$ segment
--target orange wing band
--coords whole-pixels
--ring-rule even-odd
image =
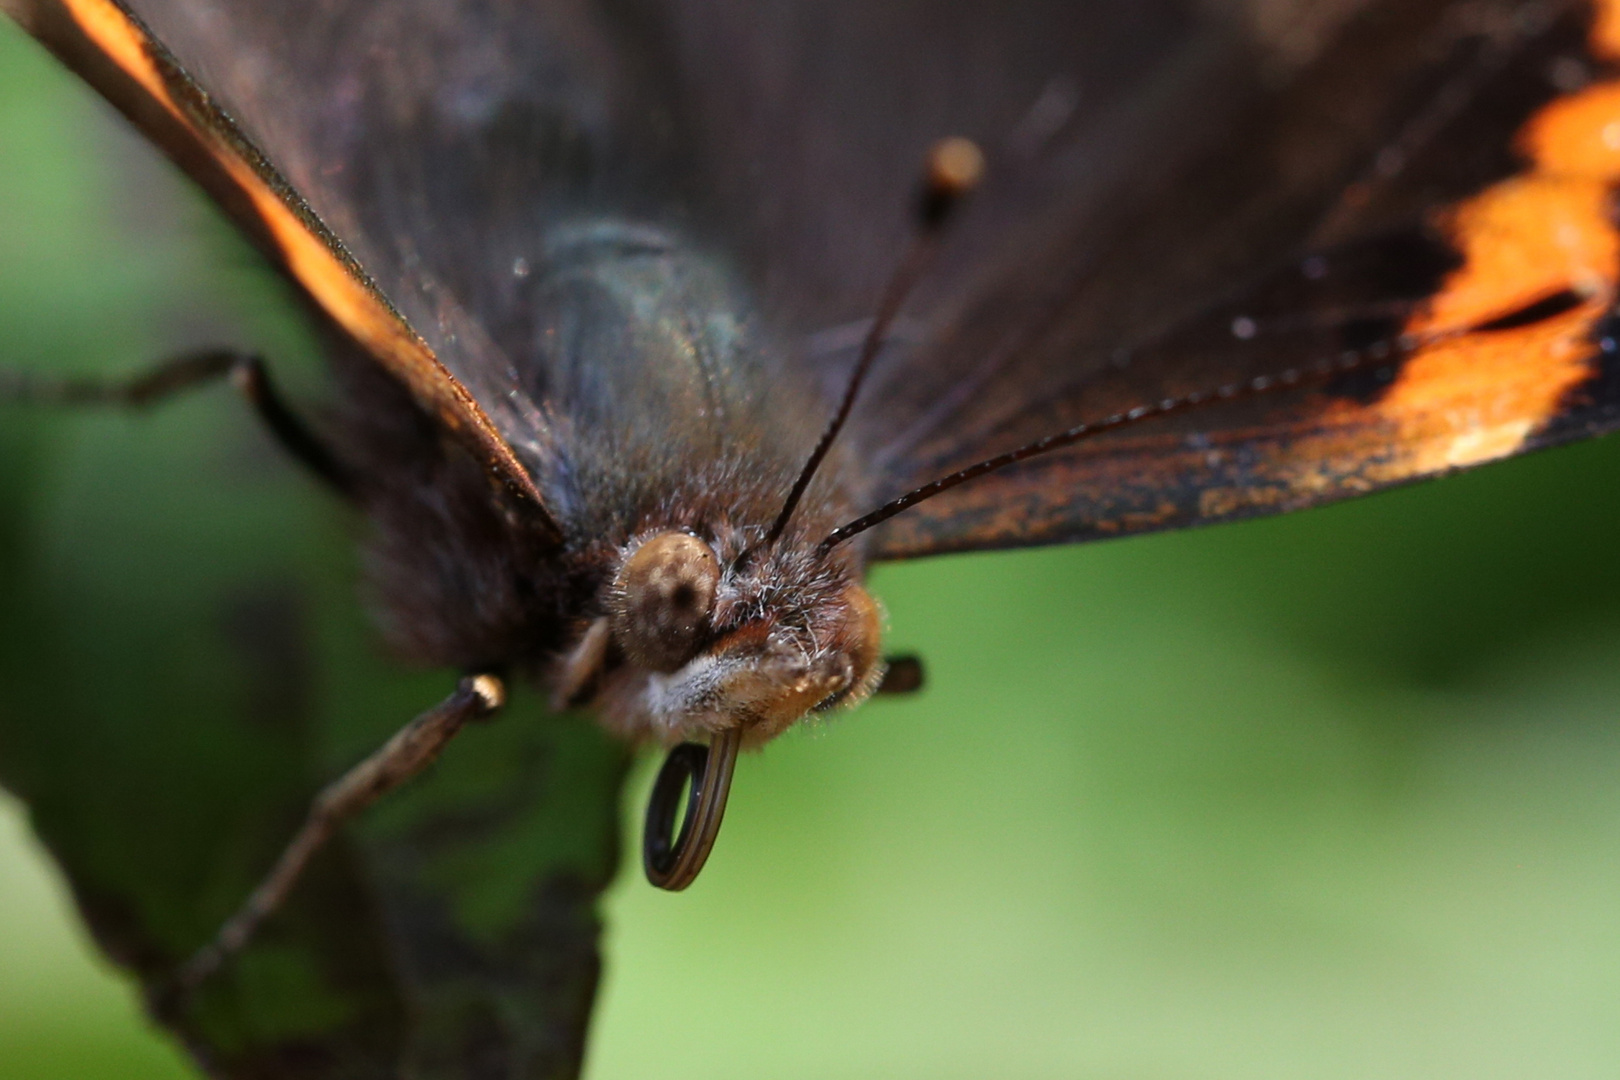
[[[1448,210],[1440,223],[1464,261],[1405,329],[1411,340],[1427,342],[1405,361],[1393,386],[1372,406],[1342,400],[1322,413],[1316,433],[1288,444],[1276,462],[1294,500],[1312,490],[1358,485],[1366,490],[1502,458],[1527,449],[1533,436],[1566,407],[1572,394],[1596,373],[1595,330],[1614,309],[1620,286],[1620,238],[1611,201],[1620,175],[1620,80],[1597,81],[1544,107],[1517,135],[1528,168]],[[1555,317],[1509,330],[1471,331],[1497,318],[1559,294],[1579,297],[1579,303]],[[1620,59],[1620,0],[1599,3],[1589,43],[1601,59]],[[1224,517],[1252,498],[1274,499],[1277,493],[1217,489],[1204,493],[1205,510]]]

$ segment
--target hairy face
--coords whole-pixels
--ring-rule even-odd
[[[593,699],[606,726],[629,737],[667,744],[738,728],[751,746],[767,741],[810,712],[858,702],[871,693],[879,677],[880,610],[846,564],[795,547],[748,554],[736,543],[715,544],[685,531],[663,531],[635,538],[625,546],[604,605],[609,614],[592,623],[563,665],[557,680],[559,697],[572,700]]]

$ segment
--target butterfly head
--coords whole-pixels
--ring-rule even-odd
[[[564,665],[560,683],[568,688],[594,683],[594,701],[605,723],[629,736],[671,743],[737,729],[747,744],[762,744],[809,713],[857,703],[870,694],[881,677],[879,607],[856,578],[851,565],[790,544],[748,550],[739,538],[710,539],[672,529],[638,537],[625,546],[605,598],[606,615],[596,621]]]

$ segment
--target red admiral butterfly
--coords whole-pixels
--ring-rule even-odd
[[[253,11],[212,3],[4,0],[4,7],[179,161],[305,294],[326,330],[343,407],[330,431],[301,421],[256,360],[224,351],[184,357],[139,383],[78,393],[138,400],[232,374],[288,449],[367,517],[386,632],[410,656],[469,673],[459,689],[324,793],[271,875],[178,977],[179,993],[197,986],[277,908],[336,825],[423,768],[465,724],[499,709],[508,677],[536,680],[628,739],[676,744],[649,808],[645,862],[655,883],[687,885],[715,839],[736,754],[799,720],[917,680],[916,663],[881,660],[878,609],[861,584],[869,563],[948,552],[1073,541],[1276,513],[1460,469],[1615,427],[1613,295],[1620,264],[1610,190],[1620,171],[1620,82],[1610,77],[1620,31],[1608,5],[1496,3],[1179,6],[944,5],[922,21],[842,3],[776,12],[710,7],[314,3]]]

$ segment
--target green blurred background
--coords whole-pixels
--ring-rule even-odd
[[[630,863],[607,898],[607,966],[586,1074],[590,1077],[954,1078],[1615,1077],[1620,1070],[1620,445],[1613,439],[1485,469],[1475,474],[1271,522],[1065,550],[953,559],[879,569],[874,582],[891,615],[891,645],[926,657],[931,683],[915,700],[879,703],[787,736],[741,766],[723,840],[699,884],[679,897],[655,892]],[[298,391],[319,393],[308,342],[277,285],[217,220],[70,78],[7,24],[0,25],[0,364],[123,370],[180,342],[227,339],[265,348]],[[142,1080],[192,1075],[176,1048],[144,1023],[132,988],[90,945],[19,804],[0,796],[0,1080]],[[1,449],[54,507],[110,454],[186,426],[242,427],[240,403],[218,392],[148,417],[43,417],[4,410]],[[274,461],[264,465],[299,517],[239,530],[244,546],[287,533],[322,551],[346,551],[348,526],[313,489]],[[163,466],[143,463],[164,517],[218,477]],[[6,529],[52,551],[72,515],[58,509]],[[626,797],[628,841],[650,775],[644,761]],[[173,555],[123,568],[123,576],[176,574]]]

